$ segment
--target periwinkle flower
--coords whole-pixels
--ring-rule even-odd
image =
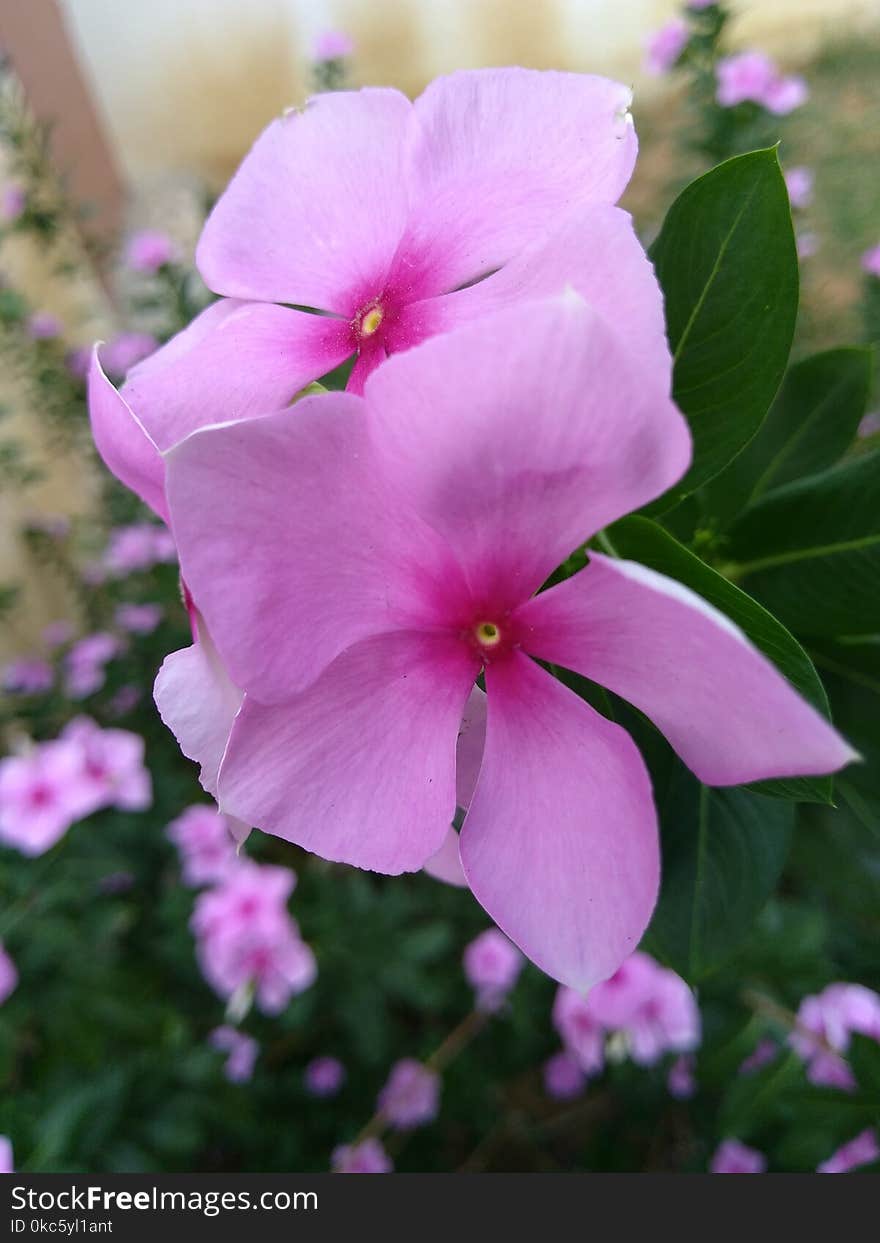
[[[318,1098],[329,1098],[335,1096],[340,1090],[346,1078],[346,1071],[342,1062],[337,1058],[330,1056],[321,1056],[311,1060],[305,1068],[303,1078],[306,1091],[311,1095]]]
[[[137,811],[148,809],[152,802],[152,783],[150,774],[144,765],[145,744],[142,737],[132,732],[114,728],[102,729],[91,718],[80,716],[70,721],[62,732],[61,739],[74,743],[80,748],[81,764],[79,783],[86,801],[85,814],[110,806],[124,810]]]
[[[659,76],[667,73],[675,65],[690,40],[690,28],[687,21],[676,17],[651,35],[646,46],[645,67],[649,73]]]
[[[26,326],[27,333],[34,341],[44,341],[54,339],[61,335],[63,329],[60,320],[54,315],[48,312],[39,311],[30,316]]]
[[[877,1130],[873,1128],[868,1128],[840,1147],[824,1162],[817,1167],[817,1172],[826,1174],[839,1173],[847,1173],[862,1166],[873,1164],[880,1160],[880,1147]]]
[[[118,334],[100,348],[101,361],[108,375],[117,379],[123,379],[134,366],[154,353],[160,344],[153,334],[137,331],[131,331]]]
[[[498,929],[490,928],[478,935],[466,948],[463,957],[464,974],[476,994],[478,1008],[490,1012],[498,1009],[515,984],[524,964],[523,954]]]
[[[8,183],[3,188],[0,198],[0,217],[8,223],[13,224],[22,216],[27,205],[27,189],[19,183]]]
[[[784,177],[792,208],[799,210],[806,208],[811,204],[813,198],[814,182],[814,175],[813,170],[805,166],[793,166],[785,171]]]
[[[0,1004],[3,1004],[15,989],[18,982],[18,973],[13,961],[5,949],[2,942],[0,942]]]
[[[672,1064],[667,1075],[667,1089],[674,1098],[684,1100],[689,1099],[695,1095],[697,1086],[694,1074],[695,1066],[695,1058],[690,1054],[681,1054]]]
[[[717,86],[716,99],[722,106],[731,107],[744,102],[753,102],[778,115],[787,114],[805,103],[810,93],[804,80],[796,76],[783,76],[773,60],[763,52],[748,50],[720,59],[716,65]]]
[[[66,832],[71,825],[92,810],[91,783],[84,777],[81,748],[73,741],[64,739],[37,744],[24,755],[8,756],[0,761],[0,844],[6,844],[29,856],[40,855],[53,846]]]
[[[0,1174],[10,1174],[14,1173],[14,1169],[13,1150],[11,1142],[8,1137],[4,1135],[0,1135]]]
[[[332,1170],[336,1173],[361,1174],[375,1174],[392,1173],[393,1163],[378,1139],[370,1137],[357,1144],[339,1146],[334,1151],[331,1158]]]
[[[760,1152],[730,1137],[721,1143],[712,1158],[709,1171],[716,1174],[754,1174],[766,1172],[766,1157]]]
[[[737,1073],[741,1075],[747,1075],[755,1073],[773,1061],[779,1053],[779,1047],[776,1042],[768,1038],[763,1038],[758,1042],[753,1050],[742,1062],[738,1068]]]
[[[354,44],[351,38],[345,32],[329,30],[319,34],[315,41],[312,54],[315,61],[326,61],[344,59],[353,55],[354,49]]]
[[[195,805],[187,808],[167,826],[166,834],[179,850],[182,863],[182,875],[185,884],[195,887],[212,884],[225,879],[238,862],[235,842],[226,819],[214,806]]]
[[[393,1066],[388,1079],[378,1096],[377,1109],[390,1126],[398,1130],[410,1130],[434,1121],[439,1110],[440,1076],[415,1059],[406,1058],[399,1061]]]
[[[869,275],[880,278],[880,243],[862,254],[861,259],[861,266],[863,271]]]
[[[791,1045],[807,1065],[807,1078],[814,1084],[849,1091],[855,1089],[855,1078],[844,1057],[849,1047],[851,1035],[857,1033],[880,1043],[880,995],[862,985],[843,982],[837,982],[830,985],[820,993],[803,998],[798,1010],[796,1027],[788,1039]]]
[[[144,635],[152,633],[160,623],[163,615],[163,610],[161,605],[153,603],[124,603],[117,607],[114,618],[117,626],[126,631],[133,634]]]
[[[153,275],[166,265],[174,261],[177,256],[177,249],[171,238],[163,232],[148,229],[137,232],[130,237],[124,250],[124,264],[132,270]]]
[[[39,694],[50,689],[54,681],[54,670],[47,661],[37,658],[20,658],[11,662],[3,669],[2,680],[3,688],[7,693],[27,695]]]
[[[231,1083],[242,1083],[251,1079],[256,1059],[259,1053],[259,1045],[257,1041],[231,1026],[223,1025],[210,1032],[209,1042],[213,1048],[220,1050],[228,1055],[224,1065],[224,1074]]]
[[[577,1059],[566,1050],[561,1050],[549,1058],[543,1065],[542,1072],[544,1088],[547,1095],[558,1100],[571,1100],[582,1094],[587,1082],[587,1076]]]

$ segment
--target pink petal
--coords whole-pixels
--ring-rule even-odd
[[[459,848],[459,834],[454,828],[450,826],[439,850],[428,859],[423,866],[423,870],[432,877],[445,883],[462,888],[467,888],[467,883],[461,863]]]
[[[455,809],[455,741],[465,702],[479,667],[476,660],[456,639],[401,633],[370,638],[346,650],[309,689],[286,702],[266,707],[247,697],[234,727],[220,774],[221,809],[329,859],[392,874],[420,868],[442,845]]]
[[[408,272],[426,295],[448,291],[498,268],[578,206],[591,202],[616,203],[631,175],[637,150],[636,134],[626,118],[632,92],[618,83],[592,75],[505,68],[460,71],[432,82],[414,105],[415,123],[406,163],[413,205],[409,225],[395,268]]]
[[[209,288],[227,296],[297,304],[351,316],[367,299],[380,293],[406,222],[407,200],[401,164],[405,133],[413,110],[408,100],[395,90],[370,88],[355,92],[330,92],[311,98],[303,111],[294,111],[275,121],[259,137],[206,222],[197,252],[198,267]]]
[[[201,313],[186,329],[129,373],[122,394],[159,449],[166,450],[200,427],[272,413],[289,404],[303,387],[326,374],[353,352],[348,325],[342,321],[267,304],[220,300]]]
[[[201,765],[200,781],[205,790],[216,797],[218,773],[234,719],[241,705],[242,695],[229,678],[204,624],[201,620],[198,626],[198,641],[190,647],[167,655],[158,673],[154,689],[154,698],[162,720],[175,736],[183,754]],[[243,842],[248,833],[237,825],[232,831],[237,841]]]
[[[690,457],[690,438],[684,419],[650,374],[645,375],[614,333],[576,294],[509,308],[388,359],[368,380],[365,391],[374,443],[390,483],[453,548],[475,592],[493,600],[493,608],[513,607],[529,596],[570,553],[598,529],[659,495],[684,472]]]
[[[776,669],[726,616],[681,584],[633,562],[613,560],[591,552],[588,568],[525,604],[516,617],[533,631],[524,644],[533,656],[567,667],[611,689],[649,716],[696,775],[708,785],[732,785],[774,777],[831,773],[857,757],[855,753],[818,712],[806,703]]]
[[[336,393],[302,399],[293,410],[195,433],[166,455],[168,496],[184,576],[234,683],[265,704],[280,701],[311,683],[342,650],[363,637],[422,623],[435,614],[436,597],[460,576],[439,537],[410,513],[393,504],[373,456],[361,398]]]
[[[456,798],[458,807],[466,809],[469,805],[476,783],[480,768],[485,740],[486,718],[486,695],[478,686],[473,685],[459,729],[456,757]],[[423,869],[431,876],[447,883],[461,887],[467,886],[460,858],[458,832],[451,826],[439,851],[426,862]]]
[[[157,447],[126,402],[107,378],[101,366],[97,346],[93,352],[88,378],[88,404],[93,437],[100,456],[110,471],[164,520],[168,517],[164,491],[164,467]]]
[[[462,863],[473,893],[503,931],[546,973],[572,987],[584,990],[613,973],[638,944],[656,901],[659,878],[659,854],[656,818],[647,771],[630,737],[519,652],[491,665],[486,670],[489,711],[485,754],[477,788],[461,834]]]
[[[664,392],[668,392],[671,380],[671,357],[666,337],[662,295],[652,266],[634,231],[630,215],[608,204],[590,204],[577,210],[559,227],[542,236],[487,279],[443,297],[436,297],[411,304],[402,313],[395,331],[411,344],[512,304],[561,294],[570,286],[621,335]]]

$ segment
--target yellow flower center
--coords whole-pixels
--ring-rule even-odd
[[[380,306],[375,306],[363,315],[360,326],[360,332],[362,336],[371,336],[376,332],[382,322],[383,314],[382,310]]]
[[[476,637],[479,643],[485,647],[495,647],[501,640],[501,633],[498,626],[494,622],[485,621],[478,624],[475,628]]]

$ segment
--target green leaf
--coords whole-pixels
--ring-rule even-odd
[[[767,416],[756,435],[730,465],[708,485],[701,496],[703,511],[717,518],[724,525],[748,505],[773,488],[829,468],[841,458],[854,439],[869,398],[873,365],[873,351],[869,346],[834,349],[806,359],[791,367]]]
[[[775,149],[767,149],[730,159],[689,185],[671,206],[651,253],[665,298],[667,330],[674,357],[673,394],[690,425],[694,443],[693,464],[684,479],[651,507],[666,510],[721,471],[750,440],[765,416],[783,376],[793,336],[798,300],[798,268],[789,202]]]
[[[827,637],[870,635],[880,629],[880,451],[847,461],[822,473],[774,490],[745,513],[730,527],[728,548],[736,575],[763,604],[800,635]]]
[[[825,716],[829,716],[828,700],[818,675],[808,655],[785,627],[759,604],[681,545],[665,530],[653,521],[639,516],[629,516],[608,529],[608,539],[618,556],[637,561],[686,585],[732,619],[804,697]],[[753,787],[762,793],[802,801],[830,803],[832,786],[830,777],[796,778],[758,783]]]
[[[848,1060],[852,1068],[862,1095],[880,1110],[880,1044],[876,1039],[854,1033],[848,1053]]]
[[[644,941],[644,947],[695,985],[728,958],[746,936],[779,880],[788,852],[794,819],[794,805],[741,789],[709,789],[680,766],[674,770],[665,794],[658,801],[662,840],[662,887],[659,902]]]
[[[835,789],[841,814],[847,813],[854,822],[880,843],[880,635],[865,640],[836,643],[829,640],[814,640],[810,646],[811,655],[825,681],[837,725],[864,758],[864,763],[852,765],[835,779]]]

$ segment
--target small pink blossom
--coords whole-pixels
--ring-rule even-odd
[[[61,738],[78,745],[81,750],[81,762],[80,787],[90,794],[87,813],[111,806],[124,810],[138,811],[150,808],[152,801],[152,783],[150,774],[144,765],[144,739],[137,734],[119,729],[101,729],[90,717],[80,716],[70,721],[62,732]]]
[[[255,1062],[259,1052],[259,1045],[256,1040],[228,1025],[215,1028],[210,1034],[209,1041],[212,1047],[228,1054],[224,1067],[224,1074],[229,1081],[235,1083],[245,1082],[251,1079]]]
[[[743,1060],[738,1069],[737,1073],[741,1075],[748,1075],[756,1072],[775,1059],[779,1051],[778,1045],[772,1040],[767,1037],[759,1041],[752,1052]]]
[[[113,577],[121,578],[131,573],[149,570],[158,563],[174,560],[176,553],[173,538],[167,529],[154,523],[145,522],[114,528],[103,556],[103,565]]]
[[[719,60],[716,67],[717,83],[716,99],[724,107],[732,107],[744,102],[754,102],[774,113],[781,115],[790,112],[805,102],[809,94],[807,86],[803,79],[798,77],[783,77],[772,59],[761,51],[744,51]]]
[[[354,51],[354,43],[348,35],[340,31],[325,31],[319,35],[315,41],[313,49],[313,60],[318,61],[325,61],[343,59],[352,56]]]
[[[172,240],[167,234],[153,230],[143,230],[131,236],[125,248],[124,261],[127,266],[134,271],[150,274],[154,274],[164,266],[174,261],[177,257],[177,250]]]
[[[646,46],[645,67],[648,72],[657,76],[665,74],[675,65],[690,40],[690,28],[686,20],[674,19],[651,35]]]
[[[829,985],[822,993],[804,998],[797,1012],[797,1026],[789,1038],[790,1044],[807,1065],[807,1077],[813,1084],[851,1091],[855,1086],[855,1079],[844,1057],[849,1047],[851,1034],[857,1033],[880,1042],[880,995],[861,985],[840,982]]]
[[[11,1141],[4,1135],[0,1135],[0,1174],[10,1174],[14,1173],[13,1151]]]
[[[15,989],[18,982],[18,973],[13,961],[5,949],[2,942],[0,942],[0,1004],[3,1004]]]
[[[710,1166],[710,1172],[717,1174],[754,1174],[766,1172],[766,1157],[760,1152],[743,1144],[735,1139],[726,1139],[720,1144],[713,1157]]]
[[[239,861],[234,840],[225,817],[214,807],[206,805],[195,805],[183,811],[166,829],[166,834],[179,850],[182,862],[182,875],[185,884],[196,888],[224,880]]]
[[[697,1086],[694,1074],[695,1066],[695,1060],[692,1054],[682,1054],[672,1063],[667,1076],[667,1088],[670,1094],[677,1099],[690,1099],[696,1092]]]
[[[331,1159],[333,1173],[364,1174],[384,1174],[393,1172],[393,1164],[379,1140],[375,1138],[369,1138],[356,1145],[341,1145],[334,1150]]]
[[[27,325],[27,333],[33,340],[40,341],[53,339],[59,336],[63,330],[60,320],[55,316],[47,312],[40,311],[33,314],[29,319]]]
[[[131,331],[120,333],[100,348],[100,358],[108,375],[118,379],[124,378],[130,369],[138,363],[152,354],[158,349],[159,343],[154,335],[144,332]]]
[[[785,171],[784,177],[792,208],[803,209],[809,206],[813,200],[814,182],[814,175],[813,170],[805,166],[793,166]]]
[[[123,646],[118,637],[106,632],[96,632],[81,639],[70,647],[64,658],[65,691],[73,700],[86,698],[101,688],[106,680],[105,665],[123,651]]]
[[[61,619],[48,624],[42,632],[42,640],[51,651],[70,641],[74,634],[74,628],[71,622]]]
[[[56,843],[74,822],[89,814],[91,807],[91,791],[83,776],[82,749],[75,743],[64,739],[37,744],[25,755],[8,757],[0,760],[0,841],[31,857],[42,854]]]
[[[399,1130],[410,1130],[434,1121],[439,1110],[440,1077],[417,1060],[407,1058],[399,1061],[393,1066],[388,1079],[377,1100],[377,1109],[391,1126]]]
[[[337,1095],[346,1078],[345,1068],[341,1061],[331,1056],[323,1056],[311,1060],[305,1068],[303,1077],[306,1090],[312,1097],[327,1098]]]
[[[563,986],[557,990],[552,1013],[553,1023],[566,1049],[588,1076],[601,1072],[604,1065],[604,1051],[605,1031],[589,1008],[585,997],[573,989]]]
[[[4,690],[9,693],[30,695],[44,692],[50,689],[54,681],[54,670],[48,662],[37,658],[22,658],[11,662],[3,669],[2,681]]]
[[[876,1129],[868,1128],[836,1150],[828,1159],[817,1167],[817,1172],[827,1174],[847,1173],[854,1169],[877,1162],[880,1158],[880,1146]]]
[[[880,243],[878,245],[864,252],[861,258],[861,266],[864,272],[872,276],[880,278]]]
[[[813,231],[805,231],[798,233],[796,239],[796,246],[798,257],[803,260],[814,256],[818,251],[820,244],[819,236]]]
[[[120,687],[107,704],[107,710],[110,715],[117,719],[128,715],[143,698],[143,692],[139,687],[133,684],[127,684]]]
[[[776,115],[787,115],[805,104],[809,98],[809,88],[805,79],[797,74],[785,77],[777,77],[770,85],[765,93],[762,103],[767,110]]]
[[[547,1095],[557,1100],[570,1100],[582,1094],[587,1083],[587,1076],[579,1063],[569,1052],[562,1050],[549,1058],[544,1064],[542,1071],[544,1088]]]
[[[466,978],[476,993],[478,1008],[491,1012],[498,1009],[516,982],[525,961],[519,950],[497,929],[490,927],[473,940],[464,950],[463,965]]]
[[[700,1016],[692,991],[677,974],[659,964],[647,954],[637,951],[628,958],[611,978],[596,985],[587,998],[587,1006],[592,1016],[608,1033],[621,1032],[625,1034],[627,1047],[634,1061],[642,1065],[654,1064],[665,1052],[686,1052],[696,1048],[700,1039]]]
[[[92,348],[87,346],[73,348],[68,351],[65,357],[65,364],[69,372],[77,379],[84,380],[88,375],[92,354]]]
[[[152,633],[161,621],[163,614],[162,606],[154,603],[127,603],[119,605],[115,613],[115,623],[122,629],[130,633],[143,635]]]
[[[4,186],[0,200],[0,215],[8,223],[13,223],[21,217],[27,205],[27,192],[24,186],[16,183],[10,183]]]

